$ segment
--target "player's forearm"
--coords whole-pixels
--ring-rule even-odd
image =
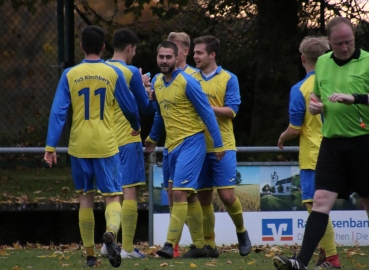
[[[288,126],[288,127],[281,135],[281,139],[284,141],[290,140],[295,138],[299,136],[301,131],[300,129],[295,129],[290,126]]]
[[[211,106],[216,116],[221,118],[234,119],[236,114],[234,112],[231,108],[227,107],[221,107]]]

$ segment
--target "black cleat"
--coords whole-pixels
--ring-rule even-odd
[[[196,248],[196,246],[195,245],[191,245],[190,248],[190,250],[185,253],[182,257],[183,258],[201,258],[208,257],[208,250],[206,246],[205,246],[202,248]]]
[[[83,266],[86,267],[91,267],[91,268],[96,266],[97,258],[93,256],[87,256],[85,265]]]
[[[121,264],[121,257],[120,252],[121,254],[121,249],[115,242],[113,234],[110,232],[105,232],[103,236],[103,242],[105,243],[107,250],[108,254],[108,258],[110,263],[113,267],[118,268]]]
[[[299,259],[295,258],[289,258],[277,256],[274,256],[273,261],[274,266],[279,270],[307,270],[307,268]]]
[[[210,245],[206,245],[206,246],[208,253],[208,257],[213,258],[217,258],[219,257],[219,253],[216,247],[214,248],[213,249]]]
[[[241,256],[245,256],[249,254],[251,251],[252,245],[251,247],[251,242],[249,238],[247,230],[243,231],[245,232],[237,233],[238,242],[239,246],[239,252]]]
[[[164,245],[164,247],[156,252],[156,254],[160,256],[161,257],[168,259],[172,259],[173,257],[173,245],[170,243],[166,242]]]

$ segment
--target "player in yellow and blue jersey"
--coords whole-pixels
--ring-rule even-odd
[[[205,95],[197,81],[180,69],[175,69],[178,49],[174,42],[164,41],[158,47],[157,63],[161,73],[154,77],[153,81],[154,93],[158,109],[154,116],[164,123],[166,134],[165,148],[163,154],[165,158],[165,164],[163,161],[163,178],[173,180],[173,206],[167,236],[167,240],[163,248],[157,252],[158,255],[167,258],[173,258],[173,247],[176,243],[186,220],[190,231],[193,242],[190,249],[184,256],[193,258],[206,257],[208,253],[204,243],[203,233],[201,229],[203,221],[201,207],[197,198],[198,178],[205,155],[204,123],[211,134],[216,158],[220,161],[224,155],[223,145],[214,114]],[[151,132],[149,137],[144,144],[149,147],[158,140],[153,140]],[[190,229],[197,228],[197,230]]]
[[[107,248],[109,261],[113,267],[119,267],[121,263],[120,248],[115,241],[120,225],[121,207],[119,197],[121,193],[121,185],[119,181],[118,154],[118,147],[114,129],[114,111],[117,101],[131,127],[132,135],[138,135],[140,130],[139,117],[136,110],[135,101],[127,86],[122,73],[119,69],[105,63],[100,57],[105,47],[105,32],[102,28],[95,26],[88,26],[81,33],[81,48],[85,53],[85,58],[80,64],[65,70],[62,75],[57,88],[50,114],[45,153],[44,159],[50,167],[57,162],[55,151],[66,119],[69,107],[72,107],[72,123],[69,142],[68,152],[71,156],[72,175],[76,189],[80,196],[79,224],[82,241],[87,253],[87,259],[86,266],[93,267],[97,264],[94,252],[94,216],[93,212],[95,191],[101,192],[105,199],[106,207],[105,213],[106,223],[106,231],[102,237]]]
[[[278,142],[279,149],[283,149],[284,141],[300,136],[299,149],[299,156],[300,178],[302,193],[302,201],[306,206],[309,213],[311,213],[315,189],[315,172],[318,155],[322,137],[321,129],[322,129],[322,115],[312,115],[308,110],[310,100],[310,96],[314,88],[315,72],[315,65],[318,57],[324,54],[329,48],[328,40],[324,37],[307,37],[301,42],[299,50],[301,53],[301,58],[302,64],[306,71],[306,77],[291,88],[289,106],[289,113],[290,123],[286,130],[280,136]],[[330,219],[325,234],[320,243],[321,248],[316,267],[327,265],[328,263],[337,268],[340,267],[335,241],[334,228]]]
[[[199,179],[199,190],[198,197],[200,201],[204,218],[204,237],[209,253],[209,257],[218,257],[219,254],[216,247],[214,230],[215,224],[215,217],[213,205],[213,189],[216,189],[218,194],[224,205],[236,228],[236,232],[239,244],[239,252],[242,257],[249,254],[251,250],[251,243],[246,229],[244,225],[242,209],[240,201],[235,193],[236,168],[237,164],[236,157],[236,145],[234,136],[232,119],[234,119],[238,111],[241,101],[238,80],[236,76],[230,72],[217,65],[216,60],[220,52],[220,40],[213,36],[207,35],[194,39],[194,59],[197,67],[200,71],[193,75],[195,79],[199,81],[203,90],[207,96],[211,106],[216,116],[225,150],[225,157],[219,162],[216,157],[212,139],[207,129],[205,132],[206,144],[206,156]]]
[[[168,41],[171,41],[177,45],[178,49],[178,55],[176,65],[176,67],[182,69],[186,74],[192,75],[199,71],[195,68],[187,64],[187,57],[189,53],[190,49],[191,41],[189,36],[184,32],[170,32],[167,38]],[[164,188],[167,189],[169,202],[169,207],[171,212],[173,204],[173,193],[172,189],[173,187],[171,179],[168,179],[169,182],[164,183]],[[180,241],[181,233],[178,240],[173,249],[174,253],[174,257],[179,257],[179,249],[178,245]],[[157,124],[154,121],[153,125]]]
[[[139,136],[132,136],[130,133],[131,128],[129,123],[122,112],[118,104],[115,108],[114,118],[116,134],[119,149],[120,169],[120,176],[123,190],[124,200],[123,200],[121,217],[122,223],[122,245],[121,258],[143,258],[144,256],[133,245],[133,240],[136,228],[138,215],[137,208],[137,198],[138,186],[145,185],[146,181],[145,176],[145,168],[141,137]],[[120,29],[115,32],[113,36],[113,41],[114,55],[107,63],[115,66],[121,70],[124,76],[128,86],[134,97],[141,112],[145,114],[152,114],[156,111],[153,103],[149,100],[141,77],[142,75],[140,70],[134,66],[127,64],[130,64],[136,52],[136,47],[139,42],[138,38],[133,32],[128,29]],[[106,255],[106,250],[104,245],[101,251],[102,255]]]

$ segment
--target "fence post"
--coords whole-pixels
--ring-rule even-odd
[[[154,204],[153,187],[153,166],[156,162],[156,151],[153,151],[153,152],[149,154],[148,160],[149,166],[149,180],[148,178],[149,199],[149,245],[152,246],[153,244],[153,209]]]

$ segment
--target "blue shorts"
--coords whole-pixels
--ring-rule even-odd
[[[191,190],[195,191],[198,187],[198,181],[200,172],[202,167],[206,152],[205,138],[203,132],[201,132],[186,138],[182,143],[169,153],[163,159],[163,172],[164,184],[170,180],[174,181],[173,182],[173,190]]]
[[[300,183],[302,191],[302,202],[305,203],[313,202],[314,195],[315,191],[315,170],[307,169],[301,169],[300,172]]]
[[[236,155],[236,151],[230,150],[226,151],[224,157],[219,161],[217,161],[214,153],[207,153],[205,159],[201,172],[199,180],[199,190],[211,190],[214,188],[218,189],[225,188],[232,188],[235,186],[236,178],[236,170],[237,164]]]
[[[77,192],[84,194],[94,192],[100,192],[104,196],[121,195],[122,191],[120,182],[118,166],[119,158],[118,154],[114,154],[116,155],[110,157],[104,158],[78,158],[71,155],[71,162],[72,176]]]
[[[146,181],[145,176],[145,171],[144,156],[141,142],[133,142],[135,143],[130,143],[126,145],[119,147],[119,175],[122,187],[124,188],[141,185],[145,185]]]

